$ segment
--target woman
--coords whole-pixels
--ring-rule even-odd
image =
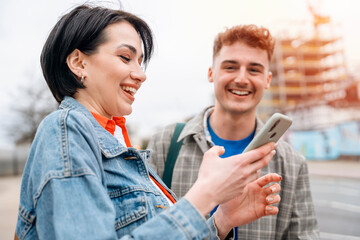
[[[220,147],[214,147],[205,154],[198,180],[185,197],[178,201],[146,163],[150,155],[150,151],[139,151],[132,147],[126,131],[124,116],[131,113],[134,96],[146,78],[141,66],[149,62],[153,49],[152,32],[144,21],[129,13],[105,8],[81,5],[62,17],[52,30],[44,46],[41,57],[41,63],[45,79],[56,100],[60,103],[59,109],[46,117],[39,127],[31,149],[23,175],[16,235],[21,239],[115,239],[119,238],[176,239],[224,239],[233,227],[250,222],[260,217],[277,213],[277,207],[268,205],[281,201],[276,193],[281,189],[277,183],[265,188],[268,183],[282,180],[280,176],[271,174],[257,180],[260,168],[264,167],[274,154],[275,145],[271,143],[257,150],[224,160],[218,157],[225,151]],[[215,215],[206,221],[204,217],[218,204],[220,204]]]

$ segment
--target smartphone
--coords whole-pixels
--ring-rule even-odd
[[[245,149],[243,152],[246,152],[257,148],[269,142],[277,142],[290,126],[292,123],[292,119],[285,115],[278,113],[274,113],[268,120],[264,126],[260,131],[253,139]]]

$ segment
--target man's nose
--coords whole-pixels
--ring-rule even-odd
[[[246,68],[242,67],[238,72],[238,73],[235,79],[235,82],[242,83],[248,82],[247,81],[247,75]]]

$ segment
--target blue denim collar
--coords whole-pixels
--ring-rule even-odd
[[[87,108],[80,103],[75,99],[66,95],[64,99],[60,104],[59,108],[64,109],[74,110],[82,114],[89,120],[92,125],[95,132],[98,138],[99,147],[106,158],[110,158],[115,157],[129,150],[131,152],[136,152],[136,149],[129,148],[129,149],[121,145],[115,137],[114,137],[99,124]]]

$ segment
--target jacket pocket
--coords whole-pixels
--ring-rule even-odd
[[[142,187],[134,186],[136,187],[127,187],[123,189],[110,192],[109,191],[109,195],[114,205],[116,211],[115,228],[117,230],[127,227],[126,232],[131,232],[132,229],[135,228],[145,222],[147,213],[148,212],[146,204],[146,199],[145,192],[146,190]]]

